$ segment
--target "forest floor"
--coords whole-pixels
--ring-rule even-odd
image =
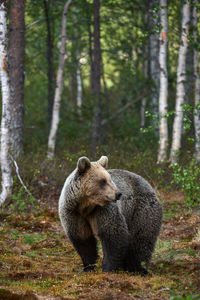
[[[87,273],[82,272],[82,267],[80,259],[67,239],[61,227],[57,212],[57,203],[49,201],[36,212],[32,213],[20,213],[16,214],[10,213],[4,209],[0,211],[0,299],[14,300],[51,299],[118,299],[122,300],[129,299],[200,299],[200,279],[199,262],[200,240],[200,218],[198,210],[187,209],[184,205],[184,196],[179,192],[162,192],[160,197],[164,208],[163,226],[159,237],[150,268],[150,275],[143,277],[126,273],[102,273],[101,268],[102,253],[101,248],[98,264],[95,272]]]

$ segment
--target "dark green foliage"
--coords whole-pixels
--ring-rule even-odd
[[[144,16],[147,8],[146,1],[109,1],[101,1],[101,41],[104,84],[102,80],[102,119],[111,119],[102,128],[102,140],[98,148],[107,149],[108,154],[114,146],[115,149],[124,144],[133,152],[135,148],[142,151],[148,147],[156,150],[158,138],[155,133],[155,129],[152,125],[151,119],[158,117],[152,115],[151,101],[149,92],[152,84],[149,80],[144,78],[143,71],[143,48],[145,40],[148,40],[150,33],[148,26],[144,23]],[[93,102],[91,96],[90,73],[89,36],[88,27],[93,31],[92,1],[85,2],[78,0],[74,0],[68,15],[67,32],[68,41],[67,46],[67,53],[68,57],[65,65],[64,80],[61,109],[61,120],[58,132],[56,148],[59,154],[66,150],[70,152],[81,151],[81,148],[89,149],[88,145],[91,141],[91,129],[93,110]],[[26,30],[26,66],[25,89],[25,151],[37,151],[42,148],[46,149],[48,134],[47,111],[47,100],[48,94],[47,83],[46,34],[46,28],[43,1],[27,1],[26,10],[26,25],[28,26],[36,21],[40,21]],[[179,43],[180,23],[180,8],[177,1],[170,1],[169,6],[169,41],[169,110],[173,113],[168,115],[170,128],[172,127],[175,93],[177,57],[178,49],[173,46]],[[58,55],[58,48],[60,37],[61,18],[64,0],[50,1],[50,16],[54,49],[54,68],[57,69]],[[77,90],[76,74],[77,68],[77,49],[80,53],[83,88],[83,106],[79,114],[76,103]],[[134,102],[138,95],[144,95],[147,99],[147,109],[146,126],[142,130],[145,134],[140,134],[140,114],[141,100]],[[193,104],[189,103],[191,110],[185,109],[184,127],[191,133],[192,111]],[[158,20],[155,30],[159,30],[158,6],[152,11],[154,18]],[[116,111],[123,108],[129,102],[131,106],[112,118]],[[192,138],[193,132],[188,138]]]
[[[143,57],[144,43],[148,41],[151,33],[147,22],[143,19],[147,10],[148,0],[141,1],[101,0],[101,42],[103,66],[102,71],[102,120],[106,122],[101,127],[101,140],[96,150],[98,156],[105,154],[109,156],[111,168],[123,168],[141,174],[156,187],[160,186],[168,188],[172,179],[172,171],[179,181],[174,181],[173,185],[178,184],[181,188],[183,184],[189,198],[196,202],[199,195],[195,177],[188,176],[182,177],[182,172],[186,169],[196,174],[195,164],[186,166],[179,170],[169,169],[167,165],[158,167],[156,163],[158,140],[155,130],[155,124],[158,120],[158,116],[152,113],[150,90],[152,86],[152,81],[144,77],[143,70]],[[84,154],[90,156],[91,130],[93,111],[93,100],[91,95],[89,37],[89,28],[93,33],[93,12],[92,1],[73,0],[67,19],[67,57],[64,73],[64,86],[62,94],[60,122],[57,135],[55,159],[49,164],[45,160],[49,129],[47,119],[48,109],[48,79],[47,72],[48,68],[46,56],[47,45],[46,36],[47,32],[43,0],[26,0],[26,25],[25,108],[25,138],[24,157],[18,162],[22,178],[36,199],[40,198],[41,191],[46,188],[39,185],[40,177],[48,175],[48,184],[61,186],[66,176],[75,167],[77,159]],[[174,115],[177,60],[181,19],[180,2],[177,0],[168,2],[169,30],[169,54],[168,65],[169,85],[168,114],[169,134],[171,132]],[[57,71],[62,10],[64,6],[65,0],[49,0],[50,7],[49,11],[52,31],[54,59],[54,70]],[[190,97],[189,102],[184,105],[184,141],[181,152],[181,162],[185,160],[188,162],[188,153],[192,156],[194,145],[193,112],[194,107],[192,97]],[[77,66],[77,49],[80,53],[81,74],[83,89],[83,104],[80,112],[78,111],[76,99],[77,93],[77,82],[76,78]],[[13,202],[19,199],[25,199],[18,203],[18,210],[23,210],[25,200],[31,205],[29,197],[15,178]],[[142,97],[146,97],[146,123],[144,128],[140,129],[140,112]],[[154,30],[159,31],[158,5],[152,13],[157,22]],[[190,35],[189,40],[192,48],[196,47]],[[35,21],[39,22],[29,27]],[[199,5],[196,13],[199,13]]]

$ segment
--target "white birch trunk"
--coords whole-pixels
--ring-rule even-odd
[[[82,84],[81,75],[81,71],[80,56],[78,50],[77,53],[77,75],[76,73],[77,81],[77,105],[78,109],[80,109],[82,105]]]
[[[195,105],[194,114],[194,119],[195,137],[195,157],[198,162],[200,162],[200,87],[199,68],[199,55],[198,51],[194,48],[193,66],[194,64],[194,107]],[[197,1],[195,1],[195,5],[193,8],[193,32],[194,42],[197,43],[197,13],[196,9],[197,5]]]
[[[152,84],[151,92],[151,96],[152,112],[155,114],[159,113],[158,112],[158,96],[159,78],[159,70],[158,55],[159,51],[158,44],[159,37],[158,39],[158,34],[153,34],[150,38],[150,72]]]
[[[146,84],[146,80],[148,79],[149,63],[149,37],[146,37],[143,48],[143,74],[145,82],[145,86]],[[140,126],[142,129],[145,125],[145,116],[146,102],[147,100],[145,95],[141,102],[140,113]],[[148,28],[149,24],[149,5],[148,5],[145,13],[144,20],[144,24],[145,28]]]
[[[177,77],[176,98],[175,116],[174,118],[172,138],[172,143],[170,156],[170,160],[171,164],[173,164],[177,162],[181,145],[182,124],[183,122],[183,107],[185,95],[186,68],[186,57],[188,46],[187,36],[189,31],[190,11],[190,5],[187,1],[183,4],[182,17],[182,29],[180,45],[178,59]]]
[[[144,128],[145,124],[145,115],[146,101],[146,97],[143,97],[141,102],[140,115],[140,127],[143,128]]]
[[[143,67],[143,75],[145,80],[147,80],[148,76],[148,42],[146,39],[144,47]],[[140,115],[140,127],[142,127],[142,129],[145,125],[145,117],[146,101],[146,97],[145,95],[141,102]]]
[[[8,55],[7,50],[7,28],[6,15],[7,17],[6,1],[2,1],[4,2],[0,4],[0,61],[0,75],[1,79],[2,99],[2,108],[1,131],[1,147],[0,158],[1,162],[2,184],[2,190],[0,196],[0,206],[11,196],[13,183],[11,163],[10,150],[10,136],[11,130],[10,125],[11,127],[11,105],[10,88],[10,84],[7,67],[7,59]]]
[[[152,83],[151,92],[151,99],[152,111],[154,115],[159,113],[158,112],[158,100],[159,80],[159,63],[158,59],[159,53],[159,36],[157,32],[155,32],[156,19],[154,18],[153,11],[155,7],[159,5],[159,1],[151,0],[150,5],[150,23],[152,34],[151,32],[150,39],[150,75]],[[154,124],[156,134],[158,134],[158,126],[156,120],[157,119],[153,119],[153,126]]]
[[[50,159],[54,156],[55,150],[56,137],[60,116],[60,104],[63,85],[63,81],[64,65],[66,57],[66,42],[67,38],[66,34],[67,14],[67,12],[72,0],[68,0],[65,5],[64,8],[62,17],[61,34],[61,44],[59,52],[59,64],[57,74],[56,82],[56,86],[54,100],[52,115],[52,118],[50,130],[48,141],[48,145],[47,158]]]
[[[168,107],[167,103],[168,93],[168,84],[167,61],[167,43],[168,25],[167,4],[167,0],[160,0],[160,20],[162,28],[160,34],[160,50],[159,54],[160,74],[160,82],[159,105],[159,145],[158,158],[157,162],[160,163],[166,162],[167,158],[168,136],[168,132],[167,117],[165,116],[167,112],[167,107]]]

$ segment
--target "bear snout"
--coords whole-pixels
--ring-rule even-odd
[[[121,198],[122,194],[123,193],[117,192],[116,195],[116,200],[119,200]]]

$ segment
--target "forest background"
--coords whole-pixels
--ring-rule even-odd
[[[164,174],[169,165],[173,166],[176,181],[185,186],[184,180],[176,177],[185,171],[177,163],[179,159],[193,172],[200,155],[200,120],[199,101],[200,97],[199,78],[199,25],[198,21],[199,9],[199,1],[100,1],[67,1],[34,1],[23,1],[11,1],[7,11],[8,27],[7,42],[8,48],[7,65],[8,80],[10,88],[10,140],[8,147],[14,158],[24,161],[25,156],[54,158],[67,162],[76,161],[79,156],[86,155],[96,159],[101,153],[110,155],[112,166],[130,169],[148,174],[155,179]],[[2,172],[11,165],[12,158],[8,158],[7,167],[2,163]],[[141,172],[140,167],[145,165],[146,170]]]
[[[1,211],[2,217],[9,224],[17,224],[16,215],[33,214],[33,223],[37,214],[56,206],[64,180],[75,167],[79,157],[85,155],[92,159],[98,158],[102,155],[108,155],[110,168],[121,168],[135,172],[146,178],[153,186],[163,202],[163,192],[166,197],[167,216],[178,218],[173,211],[177,200],[182,212],[189,218],[199,204],[200,198],[200,167],[200,102],[199,57],[200,6],[198,0],[183,1],[179,0],[137,0],[133,1],[111,0],[67,0],[14,0],[6,1],[0,0],[1,34],[0,38],[2,102],[1,143],[1,161],[2,187],[0,203],[4,205]],[[15,238],[18,250],[22,245],[21,232]],[[44,221],[44,230],[50,226],[48,222]],[[168,295],[168,290],[162,290]],[[51,293],[60,295],[57,291]],[[9,219],[12,214],[14,219]],[[171,195],[169,200],[167,194]]]

